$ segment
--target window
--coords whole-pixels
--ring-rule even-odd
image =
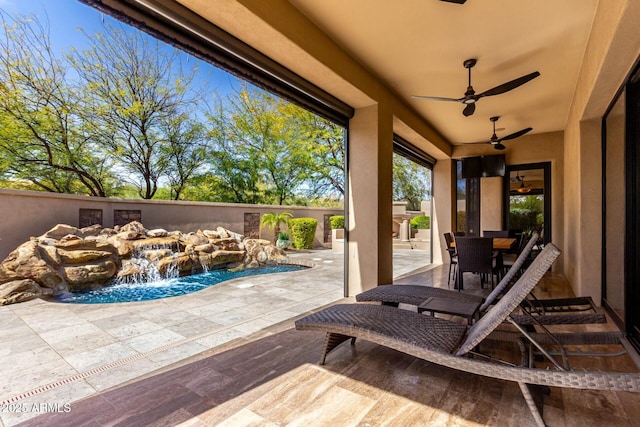
[[[456,221],[454,229],[456,233],[463,233],[470,236],[480,236],[480,178],[463,178],[462,169],[462,161],[456,160]]]
[[[515,232],[539,232],[545,243],[551,242],[551,166],[549,162],[532,164],[512,165],[507,165],[507,174],[504,180],[505,195],[504,200],[504,215],[506,228]]]

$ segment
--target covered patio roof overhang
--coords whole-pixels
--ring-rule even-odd
[[[502,43],[482,46],[491,32],[511,33],[522,11],[491,1],[463,6],[442,2],[405,9],[382,2],[329,2],[287,1],[235,0],[215,1],[181,0],[176,3],[154,0],[85,1],[131,17],[133,10],[171,22],[173,12],[189,10],[349,106],[355,111],[348,124],[348,294],[353,295],[361,291],[392,280],[391,234],[392,204],[391,154],[396,133],[437,160],[434,170],[433,210],[434,262],[441,262],[445,253],[442,233],[452,229],[455,216],[455,171],[451,159],[492,153],[492,146],[462,145],[471,137],[478,139],[490,129],[487,120],[464,121],[457,104],[448,114],[438,112],[439,105],[424,106],[411,98],[413,88],[401,78],[436,82],[434,95],[451,96],[448,92],[463,85],[465,69],[450,67],[452,55],[461,63],[467,56],[502,62],[506,75],[494,66],[484,75],[479,69],[474,78],[483,79],[488,87],[524,73],[525,57],[537,58],[536,52],[546,52],[552,58],[573,55],[578,51],[577,64],[563,98],[543,97],[549,86],[560,85],[561,67],[543,69],[533,95],[526,91],[521,95],[537,102],[529,107],[514,95],[484,104],[486,115],[525,117],[536,130],[506,150],[507,164],[551,162],[552,166],[554,243],[564,251],[557,268],[566,275],[576,295],[591,295],[598,301],[601,293],[599,281],[601,266],[601,119],[640,54],[640,36],[635,28],[640,16],[640,4],[631,0],[580,2],[572,11],[551,2],[543,2],[539,10],[557,10],[559,18],[531,13],[534,25],[520,30],[515,41],[501,37]],[[407,31],[402,31],[403,19],[417,12],[436,14],[428,19],[439,38],[417,40],[435,33],[421,33],[420,20],[406,20]],[[497,9],[510,23],[499,28],[482,26]],[[367,33],[357,29],[365,22],[388,24]],[[433,69],[423,69],[428,62],[448,67],[444,76]],[[477,17],[470,29],[461,24],[469,15]],[[559,20],[564,26],[555,38],[549,36]],[[427,58],[419,56],[421,45],[431,45]],[[504,120],[510,130],[522,127],[518,121]],[[371,53],[382,49],[386,67]],[[488,186],[482,202],[496,196]],[[391,78],[388,69],[402,70]],[[559,115],[561,125],[549,125]],[[567,25],[569,12],[576,21]],[[547,62],[539,62],[535,67],[547,67]],[[569,52],[566,40],[574,43]],[[443,33],[449,26],[451,33]]]

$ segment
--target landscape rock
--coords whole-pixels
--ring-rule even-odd
[[[116,250],[118,254],[121,258],[128,258],[132,255],[134,251],[134,247],[131,241],[124,240],[120,239],[115,236],[112,236],[107,239],[107,243],[111,244]]]
[[[150,230],[146,233],[148,237],[153,237],[151,238],[158,237],[166,237],[168,234],[167,230],[161,229],[152,229],[154,230]]]
[[[161,229],[146,230],[140,222],[133,222],[121,227],[106,228],[96,225],[81,229],[63,224],[58,224],[41,236],[32,238],[15,249],[0,265],[0,305],[11,304],[70,291],[77,292],[111,284],[116,280],[144,280],[158,274],[175,274],[184,275],[208,269],[227,268],[231,267],[241,269],[276,263],[285,258],[285,253],[266,239],[247,239],[242,235],[223,228],[186,233]]]
[[[191,244],[195,246],[202,245],[209,243],[209,239],[201,232],[199,233],[191,233],[183,234],[180,240],[186,244]]]
[[[117,272],[117,267],[115,262],[110,260],[108,261],[99,263],[82,265],[83,266],[65,266],[63,269],[65,278],[70,291],[77,289],[84,289],[84,287],[78,285],[86,285],[91,284],[100,285],[105,283],[111,279]]]
[[[201,254],[198,258],[199,263],[201,268],[214,269],[227,264],[242,261],[245,255],[244,251],[228,251],[218,250],[210,254]]]
[[[188,255],[184,253],[179,253],[172,257],[163,258],[158,262],[157,266],[158,270],[162,273],[166,273],[173,269],[177,269],[181,273],[191,273],[193,269],[193,262],[192,258]]]
[[[217,231],[209,230],[203,230],[202,232],[207,238],[212,239],[220,239],[220,235]]]
[[[32,240],[23,244],[9,254],[0,266],[0,284],[15,280],[30,279],[47,288],[54,288],[62,282],[62,278],[54,268],[46,263],[46,261],[42,259],[37,241]]]
[[[137,221],[133,221],[121,227],[120,228],[119,232],[134,232],[138,234],[138,235],[142,235],[146,234],[146,230],[142,224]]]
[[[134,240],[139,238],[140,235],[141,234],[135,231],[121,231],[115,235],[115,237],[121,240]]]
[[[69,225],[63,224],[58,224],[43,235],[44,237],[58,240],[69,234],[75,234],[79,232],[78,228]]]
[[[43,291],[39,285],[35,281],[28,279],[22,279],[9,282],[0,285],[0,305],[6,305],[30,300],[39,297],[43,295]]]
[[[181,242],[173,237],[158,237],[154,238],[145,238],[141,239],[131,242],[135,251],[142,251],[146,249],[171,249],[175,251],[179,251],[181,247]]]
[[[94,225],[80,229],[80,233],[79,234],[84,237],[97,236],[101,234],[103,230],[102,226],[98,224],[94,224]]]
[[[81,264],[96,261],[104,260],[109,259],[114,257],[113,253],[108,251],[92,250],[83,250],[69,251],[61,249],[57,252],[60,256],[61,261],[65,264]]]

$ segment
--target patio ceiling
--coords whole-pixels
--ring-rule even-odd
[[[564,130],[566,123],[598,0],[516,0],[469,0],[463,5],[434,0],[405,0],[398,2],[383,0],[288,0],[290,4],[302,13],[341,47],[411,106],[453,144],[489,140],[492,132],[490,116],[500,116],[498,136],[504,136],[527,127],[533,127],[531,134]],[[240,23],[245,15],[228,2],[211,3],[192,0],[179,0],[202,16],[216,23],[309,80],[340,97],[336,90],[339,85],[318,66],[305,70],[300,56],[295,55],[296,46],[273,43],[272,28],[258,28],[256,21]],[[463,60],[476,57],[478,61],[472,72],[472,84],[477,94],[537,70],[541,76],[508,93],[481,99],[473,116],[462,116],[463,104],[415,99],[411,95],[425,95],[458,98],[462,97],[467,87],[467,71],[463,66]],[[357,104],[343,91],[345,101]],[[255,29],[247,34],[247,26]]]
[[[528,0],[469,0],[463,5],[433,0],[405,0],[401,3],[384,0],[289,0],[293,4],[340,45],[380,77],[453,143],[489,140],[492,133],[490,116],[501,116],[497,128],[506,128],[497,135],[504,136],[527,127],[533,127],[531,134],[564,130],[598,0]],[[474,116],[464,118],[462,103],[429,101],[411,98],[412,94],[459,98],[463,96],[467,86],[467,71],[463,66],[463,60],[477,57],[478,63],[472,70],[472,85],[478,93],[537,70],[542,75],[523,86],[507,93],[479,100]]]

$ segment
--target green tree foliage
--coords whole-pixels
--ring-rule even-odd
[[[394,200],[404,200],[408,202],[407,207],[408,210],[419,211],[422,200],[426,200],[430,197],[431,179],[430,172],[425,168],[410,160],[394,153],[393,158],[393,194]]]
[[[339,206],[344,196],[344,129],[302,108],[245,84],[204,112],[206,88],[194,87],[195,69],[183,70],[178,51],[169,49],[140,32],[105,25],[102,34],[83,34],[89,40],[89,48],[57,57],[51,49],[48,32],[35,18],[13,21],[0,12],[4,30],[0,43],[0,176],[5,186],[101,196],[156,198],[267,204],[316,204]]]
[[[116,153],[120,167],[132,177],[142,199],[152,199],[157,190],[159,179],[168,171],[172,161],[185,158],[181,155],[172,157],[176,152],[175,147],[190,143],[189,138],[194,138],[193,125],[188,129],[190,122],[183,117],[188,108],[195,108],[200,100],[198,91],[186,91],[194,77],[194,70],[187,72],[178,67],[178,50],[169,51],[161,46],[160,41],[153,41],[140,32],[126,32],[121,28],[105,25],[105,34],[86,35],[92,45],[88,50],[81,52],[75,51],[69,58],[84,85],[82,89],[89,99],[91,116],[89,121],[103,136],[102,140],[112,152]],[[180,183],[178,195],[183,189],[184,183]],[[175,185],[176,179],[170,184]]]
[[[430,217],[428,216],[421,215],[419,216],[413,217],[410,221],[411,230],[412,229],[429,229],[431,228],[430,223]]]
[[[203,181],[202,185],[209,188],[214,198],[222,202],[245,203],[257,204],[263,200],[260,186],[261,181],[258,156],[250,147],[238,146],[239,137],[237,128],[232,127],[228,129],[227,124],[231,121],[222,102],[217,102],[215,109],[208,113],[209,130],[208,136],[212,142],[208,150],[208,163],[211,169],[207,177]]]
[[[341,198],[344,196],[345,162],[344,152],[345,148],[344,139],[344,129],[338,125],[306,110],[289,103],[283,111],[293,122],[293,126],[298,130],[298,143],[304,145],[310,157],[308,167],[309,177],[308,181],[309,185],[307,195],[312,198],[316,198],[333,195]]]
[[[172,200],[180,200],[183,193],[203,172],[203,161],[206,151],[207,143],[205,126],[200,122],[190,118],[185,114],[181,114],[163,121],[161,125],[161,129],[166,138],[166,142],[162,147],[162,162],[166,168],[165,174],[169,182]]]
[[[0,173],[6,178],[19,181],[29,181],[36,187],[45,191],[86,194],[103,197],[114,193],[115,187],[115,177],[111,170],[111,157],[103,151],[100,145],[101,140],[87,120],[83,106],[83,93],[69,81],[66,64],[55,56],[51,47],[48,29],[35,18],[14,20],[0,11],[0,21],[4,33],[0,38]]]
[[[293,198],[296,192],[308,178],[309,153],[303,144],[298,143],[300,131],[283,111],[289,110],[291,105],[264,92],[243,86],[226,99],[225,108],[219,107],[216,114],[208,115],[212,126],[211,135],[215,144],[212,155],[215,174],[222,179],[227,193],[234,194],[249,190],[249,194],[261,193],[262,202],[282,205]]]
[[[544,221],[543,218],[543,211],[544,197],[541,195],[510,195],[509,226],[513,229],[521,229],[527,231],[535,230],[541,226]]]
[[[295,105],[244,84],[216,107],[209,115],[211,145],[210,152],[212,171],[216,177],[220,196],[224,201],[247,203],[290,204],[305,204],[305,198],[317,198],[333,194],[343,195],[344,189],[344,159],[343,129]]]

